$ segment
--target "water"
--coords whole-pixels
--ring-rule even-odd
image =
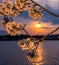
[[[28,60],[26,56],[26,52],[21,50],[18,46],[17,44],[17,41],[0,41],[0,65],[31,65],[31,63]],[[43,60],[42,63],[43,63],[43,65],[59,65],[59,41],[46,41],[41,46],[42,46],[42,49],[39,50],[43,51],[42,54],[43,55],[42,61]],[[41,53],[40,53],[41,54]],[[44,62],[44,63],[43,62]],[[41,64],[42,65],[42,64]]]

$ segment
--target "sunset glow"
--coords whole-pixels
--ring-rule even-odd
[[[45,35],[53,30],[57,27],[59,26],[57,25],[55,25],[50,22],[46,22],[36,21],[32,21],[29,23],[30,24],[26,26],[26,30],[32,35]],[[59,31],[58,31],[53,34],[59,33]]]

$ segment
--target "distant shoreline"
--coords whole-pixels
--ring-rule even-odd
[[[15,36],[5,35],[4,36],[0,36],[0,41],[16,41],[28,38],[30,38],[30,36],[26,35]],[[55,35],[50,35],[44,40],[59,40],[59,34]],[[40,39],[44,37],[43,35],[33,35],[35,36],[31,36],[34,37],[36,39]]]

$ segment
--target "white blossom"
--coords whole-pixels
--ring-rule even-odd
[[[26,38],[28,39],[23,39],[23,40],[18,42],[18,46],[22,48],[22,50],[31,50],[35,48],[35,45],[33,41],[32,42],[30,38]],[[22,45],[22,43],[23,43],[23,44]]]
[[[35,6],[31,6],[28,10],[30,17],[34,18],[35,19],[41,18],[43,15],[43,14],[35,9]]]
[[[22,28],[22,24],[14,22],[10,22],[6,24],[6,28],[5,28],[9,35],[16,36],[14,35],[19,35],[21,32]]]
[[[25,11],[28,9],[28,5],[29,1],[27,0],[15,0],[15,6],[20,12]]]

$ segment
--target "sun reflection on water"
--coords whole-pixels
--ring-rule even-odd
[[[45,61],[44,62],[45,56],[45,54],[42,42],[41,41],[35,53],[37,54],[35,54],[36,56],[32,58],[28,57],[28,59],[31,63],[32,62],[33,65],[43,65]]]
[[[34,65],[42,65],[43,63],[43,58],[44,60],[43,53],[44,55],[43,46],[42,42],[41,42],[38,47],[37,49],[38,57],[36,60],[37,63]]]

